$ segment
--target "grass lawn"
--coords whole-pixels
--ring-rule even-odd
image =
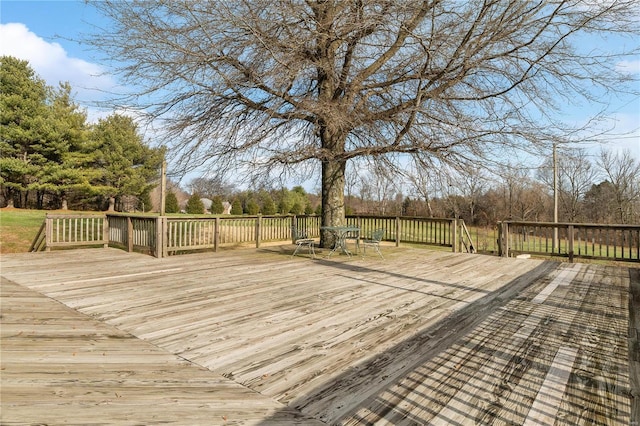
[[[10,253],[27,252],[41,225],[48,211],[40,210],[16,209],[8,209],[4,208],[0,210],[0,253]]]

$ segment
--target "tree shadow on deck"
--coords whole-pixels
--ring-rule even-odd
[[[573,366],[558,362],[559,349],[582,332],[578,325],[558,320],[557,309],[566,309],[570,315],[590,315],[596,312],[586,294],[580,295],[576,306],[568,307],[561,297],[556,301],[553,296],[534,313],[506,309],[508,303],[530,302],[533,295],[526,289],[540,283],[561,264],[547,261],[493,292],[487,292],[483,297],[453,313],[438,323],[385,351],[373,354],[367,361],[352,366],[338,377],[284,403],[327,424],[373,424],[382,419],[389,424],[449,424],[456,425],[505,423],[547,420],[552,417],[567,420],[569,424],[581,421],[603,421],[612,424],[626,424],[632,412],[623,402],[632,398],[628,388],[610,384],[617,383],[614,374],[623,374],[627,364],[617,364],[611,353],[599,353],[606,365],[594,365],[589,361],[594,354],[579,347],[574,356],[583,373],[570,375]],[[567,377],[568,401],[557,407],[551,407],[548,402],[532,406],[538,390],[547,376],[553,382],[558,380],[551,372],[557,370],[557,364]],[[378,271],[374,266],[319,260],[329,267],[343,269],[350,273]],[[452,285],[380,270],[380,274],[427,283]],[[625,318],[624,312],[609,312],[611,318]],[[418,290],[387,285],[394,288],[431,295]],[[601,284],[588,291],[601,292]],[[640,278],[631,274],[631,285]],[[482,367],[489,360],[495,368]],[[609,399],[603,399],[603,388]],[[366,280],[378,285],[388,284]],[[531,385],[532,377],[539,382]],[[481,323],[483,328],[474,331]]]
[[[323,422],[331,424],[344,422],[350,419],[346,424],[369,424],[393,411],[401,414],[402,420],[410,423],[412,414],[393,403],[393,399],[376,401],[377,397],[387,391],[393,393],[392,388],[397,387],[401,379],[421,365],[435,358],[488,318],[493,313],[529,286],[545,276],[557,267],[557,262],[544,262],[537,267],[494,292],[488,293],[473,303],[451,314],[443,320],[427,329],[383,352],[374,354],[366,362],[352,366],[340,376],[304,395],[298,396],[289,402],[290,406]],[[372,270],[366,266],[348,263],[324,261],[329,266],[354,272]],[[381,412],[370,414],[369,420],[357,419],[359,411],[371,404],[378,406]],[[429,410],[428,395],[424,395],[425,401],[411,410]],[[424,424],[419,417],[414,419],[415,424]],[[390,274],[405,277],[400,274]]]

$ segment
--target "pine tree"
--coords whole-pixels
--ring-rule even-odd
[[[109,202],[109,211],[114,210],[116,198],[123,195],[139,195],[152,186],[152,181],[157,178],[159,167],[162,161],[163,153],[162,149],[152,149],[145,144],[134,121],[129,117],[117,114],[113,114],[108,117],[100,120],[94,128],[91,135],[92,143],[91,149],[93,166],[101,172],[99,176],[92,181],[94,188],[105,196]]]
[[[166,193],[165,206],[165,212],[168,213],[179,213],[180,209],[176,195],[173,191],[169,191]]]
[[[243,213],[243,209],[241,203],[239,199],[235,199],[232,203],[231,214],[234,215],[242,215]]]
[[[194,193],[188,200],[185,209],[187,214],[203,214],[205,210],[204,205],[199,195]]]
[[[20,194],[29,190],[32,183],[37,180],[38,172],[47,160],[34,143],[45,140],[47,109],[46,104],[48,89],[45,83],[33,70],[27,62],[10,56],[1,56],[0,61],[0,183],[9,207],[13,207],[15,198]]]
[[[264,199],[262,209],[262,213],[265,215],[275,215],[276,213],[276,206],[271,196],[266,196]]]
[[[246,213],[249,215],[256,215],[260,212],[260,208],[256,201],[254,199],[250,199],[247,201],[246,208]]]
[[[214,214],[218,215],[223,213],[224,211],[224,207],[222,202],[222,198],[219,196],[215,196],[212,198],[211,213]]]

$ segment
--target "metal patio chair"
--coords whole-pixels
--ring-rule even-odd
[[[314,243],[315,243],[314,239],[308,237],[307,233],[303,231],[299,231],[296,226],[291,226],[292,235],[292,239],[296,245],[296,248],[292,255],[292,257],[297,254],[301,247],[307,247],[310,255],[315,259],[316,258],[315,254]]]
[[[380,250],[380,243],[384,235],[385,229],[375,229],[369,238],[362,238],[361,243],[363,250],[362,258],[366,255],[366,250],[367,246],[373,247],[381,258],[384,259],[384,258]]]

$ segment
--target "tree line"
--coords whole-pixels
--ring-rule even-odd
[[[144,141],[134,120],[126,115],[113,113],[94,124],[87,123],[87,113],[73,101],[70,83],[61,83],[56,88],[48,86],[34,71],[27,61],[4,55],[0,60],[0,186],[3,205],[8,207],[50,209],[107,210],[121,209],[130,196],[132,201],[150,209],[149,192],[158,182],[160,165],[164,154],[163,149],[150,147]]]
[[[414,169],[409,171],[400,179],[384,174],[370,173],[353,180],[350,193],[347,197],[347,210],[372,213],[381,212],[394,215],[463,218],[466,223],[476,225],[493,225],[501,220],[554,221],[554,166],[551,155],[536,165],[516,164],[502,169],[501,173],[492,173],[480,167],[472,169],[458,170],[444,168],[437,170]],[[556,163],[557,213],[559,222],[593,223],[640,224],[640,159],[634,158],[629,151],[615,152],[602,149],[595,155],[582,148],[565,149],[560,152]]]
[[[583,148],[559,149],[558,160],[554,166],[551,155],[532,168],[524,164],[515,164],[496,175],[480,168],[459,170],[443,168],[437,170],[411,167],[402,175],[386,173],[381,169],[366,171],[348,170],[345,198],[345,211],[347,215],[359,214],[462,218],[469,224],[481,226],[493,225],[502,220],[554,221],[554,168],[556,172],[558,220],[564,222],[640,224],[640,160],[634,158],[629,151],[614,152],[603,149],[595,155]],[[219,177],[197,177],[190,182],[187,191],[192,194],[184,209],[189,213],[201,213],[205,207],[196,203],[203,197],[213,201],[209,212],[215,214],[223,213],[223,201],[232,203],[231,214],[267,215],[280,214],[321,214],[320,196],[297,186],[290,190],[286,188],[264,188],[256,190],[239,190]],[[173,208],[176,212],[181,210],[176,200]]]

